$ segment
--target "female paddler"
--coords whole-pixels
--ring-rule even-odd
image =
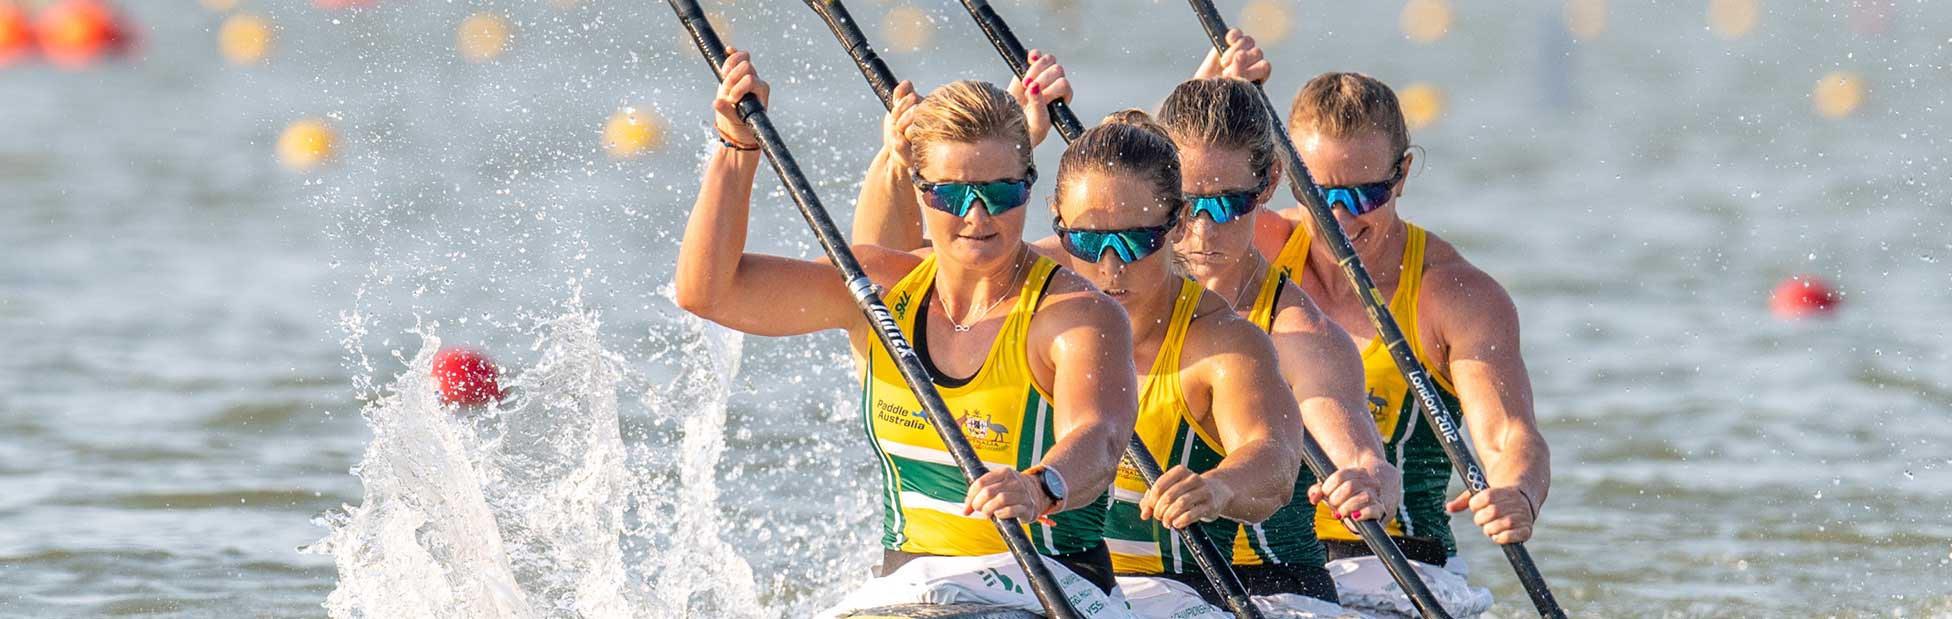
[[[941,122],[922,127],[931,137],[917,153],[919,175],[943,201],[928,213],[934,249],[912,252],[858,244],[853,251],[883,293],[900,327],[929,366],[937,387],[990,472],[973,483],[966,483],[833,267],[823,262],[743,253],[754,176],[762,158],[754,136],[736,114],[736,102],[750,92],[765,101],[769,92],[745,53],[734,51],[724,64],[724,79],[713,102],[722,146],[712,153],[685,234],[676,273],[676,302],[687,311],[742,332],[776,337],[844,328],[863,373],[863,421],[882,471],[883,576],[920,557],[993,555],[1007,551],[989,518],[1022,518],[1037,549],[1106,592],[1115,586],[1104,537],[1105,496],[1133,427],[1136,409],[1130,326],[1119,306],[1081,277],[1030,251],[1021,238],[1025,203],[1034,180],[1026,123],[1012,99],[995,86],[965,81],[943,88],[922,107]]]
[[[1294,335],[1286,344],[1295,360],[1292,381],[1263,331],[1222,297],[1177,274],[1169,243],[1186,233],[1188,213],[1175,146],[1155,125],[1139,120],[1095,127],[1069,147],[1060,166],[1055,204],[1057,236],[1034,244],[1041,252],[1083,273],[1124,306],[1132,318],[1136,365],[1142,368],[1138,434],[1168,471],[1150,490],[1133,470],[1122,469],[1107,532],[1121,574],[1164,575],[1192,587],[1217,606],[1221,602],[1168,527],[1181,528],[1206,520],[1205,531],[1233,555],[1252,594],[1292,593],[1332,601],[1335,597],[1305,498],[1314,476],[1302,473],[1297,448],[1305,420],[1344,468],[1324,485],[1327,504],[1358,517],[1375,518],[1394,510],[1396,473],[1382,457],[1370,422],[1360,415],[1360,369],[1346,336],[1310,309],[1273,312]],[[901,153],[915,149],[909,101],[898,99],[887,120],[884,150],[866,182],[855,226],[857,238],[909,244],[921,236],[910,205],[932,197],[906,195]],[[1011,87],[1036,123],[1045,102],[1068,95],[1069,88],[1053,58],[1033,51],[1028,84]],[[1280,306],[1308,308],[1297,290]],[[1146,594],[1127,586],[1136,609]]]

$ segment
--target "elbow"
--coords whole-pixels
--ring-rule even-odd
[[[716,297],[703,282],[692,281],[681,273],[675,284],[674,300],[680,308],[692,314],[705,318],[710,319],[717,303]]]

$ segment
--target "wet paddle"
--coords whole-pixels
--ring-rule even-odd
[[[885,303],[849,249],[849,245],[831,219],[757,98],[749,94],[738,103],[741,117],[752,127],[769,162],[782,180],[828,256],[846,280],[846,284],[870,322],[881,344],[891,355],[966,479],[972,482],[987,472],[936,389],[916,352],[906,340]],[[1031,588],[1052,619],[1077,619],[1081,617],[1034,549],[1022,523],[1015,519],[998,519],[994,522],[1007,547],[1028,577]],[[718,79],[728,54],[723,44],[695,0],[668,0]]]
[[[892,109],[892,95],[899,82],[872,48],[841,0],[805,0],[806,4],[819,14],[856,64],[885,107]],[[1195,562],[1238,616],[1248,619],[1262,619],[1263,615],[1254,604],[1229,563],[1207,537],[1195,527],[1174,530],[1193,551]],[[1140,472],[1150,487],[1162,473],[1161,468],[1137,436],[1132,436],[1125,455]],[[1083,131],[1067,107],[1060,112],[1071,121],[1072,133],[1061,132],[1069,142]]]
[[[1481,492],[1489,486],[1481,466],[1461,436],[1455,415],[1437,395],[1436,386],[1411,349],[1398,325],[1389,312],[1385,302],[1317,188],[1287,131],[1276,132],[1294,193],[1300,196],[1313,221],[1319,239],[1330,248],[1361,301],[1376,331],[1417,398],[1428,423],[1437,429],[1445,452],[1470,492]],[[1521,543],[1500,545],[1541,616],[1550,619],[1563,619],[1566,615],[1550,591],[1529,553]],[[1215,49],[1225,52],[1228,27],[1211,0],[1189,0]],[[1256,88],[1267,111],[1277,127],[1287,126],[1270,101],[1264,88],[1257,84]]]

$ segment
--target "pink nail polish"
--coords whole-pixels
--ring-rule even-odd
[[[1040,86],[1036,84],[1032,84],[1029,89],[1029,93],[1033,96],[1039,94],[1040,90]]]

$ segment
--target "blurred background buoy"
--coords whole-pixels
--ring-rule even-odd
[[[9,0],[0,0],[0,67],[4,67],[23,60],[33,51],[34,43],[32,24],[26,10]]]
[[[1258,45],[1266,47],[1276,44],[1285,39],[1290,33],[1290,14],[1288,6],[1280,0],[1253,0],[1242,9],[1237,24],[1247,34],[1255,38]]]
[[[336,137],[330,126],[320,119],[305,119],[293,123],[283,132],[277,143],[277,152],[282,163],[289,169],[300,171],[312,169],[331,159],[335,153]]]
[[[611,157],[619,159],[632,158],[650,150],[658,149],[663,145],[664,123],[651,110],[632,107],[625,107],[614,113],[605,124],[603,131],[604,147]]]
[[[229,11],[235,9],[239,3],[239,0],[201,0],[202,6],[211,11],[220,13]]]
[[[85,68],[105,56],[119,54],[127,50],[128,36],[126,28],[115,11],[98,0],[62,0],[43,7],[35,22],[35,36],[45,57],[58,66],[71,69]]]
[[[1432,43],[1441,39],[1448,33],[1452,19],[1452,12],[1447,0],[1409,0],[1405,5],[1400,17],[1400,25],[1406,37],[1417,43]]]
[[[1841,297],[1827,282],[1812,275],[1797,275],[1784,280],[1775,288],[1770,301],[1771,313],[1783,320],[1794,320],[1813,317],[1822,317],[1832,315],[1841,303]]]
[[[457,33],[457,46],[461,56],[471,62],[485,62],[497,58],[506,50],[511,29],[507,21],[499,15],[488,12],[480,12],[473,15],[462,22]]]
[[[313,0],[313,5],[321,9],[334,10],[339,10],[355,8],[367,8],[375,5],[375,0]]]
[[[499,371],[494,362],[481,352],[464,347],[450,346],[437,351],[432,360],[432,374],[442,403],[464,406],[481,406],[499,400],[503,395],[498,383]]]
[[[1399,103],[1402,109],[1408,129],[1412,131],[1420,130],[1430,126],[1438,119],[1444,110],[1445,102],[1444,94],[1437,86],[1427,83],[1415,83],[1405,86],[1399,93]]]
[[[1747,35],[1756,25],[1759,15],[1756,0],[1710,0],[1708,16],[1711,29],[1718,35],[1727,39],[1736,39]]]
[[[883,30],[889,51],[907,53],[918,51],[926,45],[932,36],[934,28],[926,12],[913,6],[903,5],[891,9],[883,19]]]
[[[1567,29],[1576,39],[1585,41],[1597,38],[1606,30],[1607,9],[1605,0],[1567,0],[1564,13]]]
[[[1827,118],[1842,118],[1850,115],[1858,109],[1864,99],[1864,89],[1861,78],[1854,73],[1847,71],[1837,71],[1829,74],[1820,79],[1815,86],[1812,93],[1813,106],[1818,113]]]
[[[239,14],[226,19],[219,30],[219,47],[222,54],[229,62],[239,65],[255,64],[264,60],[270,48],[272,37],[272,29],[268,22],[260,17],[248,14]]]

